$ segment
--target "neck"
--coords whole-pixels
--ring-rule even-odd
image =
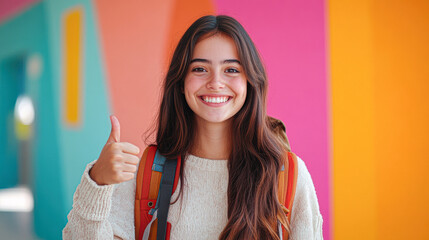
[[[228,159],[231,151],[231,128],[232,120],[222,123],[212,123],[199,119],[196,121],[197,129],[195,137],[194,142],[191,148],[190,153],[194,155],[199,157],[217,160],[224,160]]]

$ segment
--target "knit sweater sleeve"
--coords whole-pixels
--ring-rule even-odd
[[[73,202],[73,207],[68,216],[68,222],[63,231],[63,239],[135,239],[134,234],[134,217],[133,213],[134,205],[134,198],[135,180],[113,185],[98,186],[89,176],[89,172],[95,161],[87,165],[79,185],[74,193]]]
[[[322,240],[323,238],[322,229],[323,219],[320,213],[318,201],[316,193],[311,176],[305,164],[302,159],[298,158],[298,175],[296,192],[292,210],[291,223],[291,231],[290,240]]]

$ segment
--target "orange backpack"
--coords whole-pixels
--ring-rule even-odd
[[[157,146],[153,145],[146,148],[143,154],[139,167],[136,180],[135,211],[135,234],[136,240],[140,240],[169,239],[171,228],[171,224],[167,221],[168,208],[170,201],[171,194],[175,191],[179,178],[181,158],[168,160],[157,151]],[[297,178],[297,156],[291,152],[288,152],[288,158],[279,175],[279,190],[277,194],[290,223],[291,215],[291,211],[295,193]],[[288,235],[283,226],[279,230],[284,240],[288,239]],[[168,203],[164,208],[158,206],[160,202]],[[159,193],[160,189],[165,189],[161,191],[168,192],[168,194]],[[160,211],[164,212],[163,218],[160,217]],[[165,171],[171,172],[168,175]]]

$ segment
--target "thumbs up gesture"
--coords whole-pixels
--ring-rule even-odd
[[[90,177],[99,185],[115,184],[127,181],[133,179],[139,162],[139,158],[138,156],[140,149],[136,146],[130,143],[124,142],[120,142],[120,124],[117,118],[113,114],[110,118],[112,127],[110,135],[105,145],[102,150],[98,159],[89,172]]]

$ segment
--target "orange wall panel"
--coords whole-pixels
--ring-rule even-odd
[[[166,71],[164,67],[165,60],[163,58],[169,30],[173,0],[164,1],[162,5],[155,1],[130,0],[125,4],[119,1],[111,0],[96,0],[94,4],[99,23],[101,48],[103,53],[107,83],[110,95],[112,111],[118,118],[121,124],[121,141],[131,142],[142,149],[145,145],[144,140],[144,133],[152,123],[159,104],[161,83]]]
[[[215,15],[215,6],[211,0],[174,0],[172,7],[171,18],[166,46],[165,57],[165,69],[168,69],[168,65],[170,60],[177,45],[180,39],[192,23],[197,19],[205,15]]]
[[[117,115],[121,125],[121,140],[130,142],[142,148],[145,146],[146,130],[153,126],[156,113],[159,105],[162,82],[164,79],[172,52],[176,46],[179,38],[196,18],[209,13],[214,13],[214,8],[211,1],[188,1],[170,0],[162,4],[152,1],[142,1],[134,0],[124,3],[112,0],[96,0],[95,5],[100,27],[100,35],[105,64],[107,83],[111,100],[112,112]]]
[[[429,131],[429,42],[429,1],[391,1],[383,0],[375,2],[374,29],[374,41],[376,48],[375,68],[376,114],[376,133],[377,205],[378,239],[429,239],[429,209],[427,205],[429,201],[429,161],[427,150]]]
[[[429,239],[429,210],[427,206],[429,199],[429,178],[427,174],[429,167],[427,152],[429,129],[429,67],[429,30],[429,3],[424,1],[351,1],[329,0],[329,27],[331,70],[333,143],[334,227],[334,239]]]

